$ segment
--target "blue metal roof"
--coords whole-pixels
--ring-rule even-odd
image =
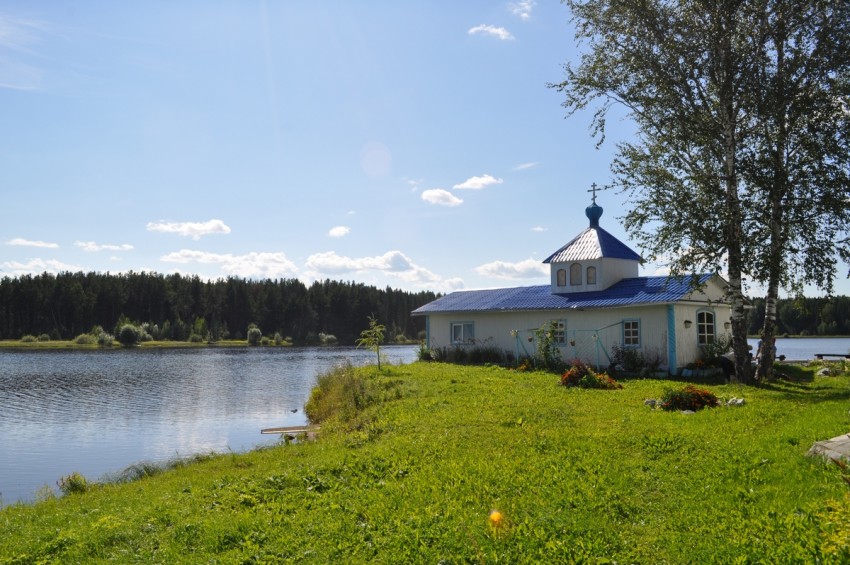
[[[413,315],[425,315],[435,313],[466,312],[489,312],[533,310],[590,309],[619,307],[676,302],[688,296],[694,289],[692,284],[693,276],[675,278],[664,276],[626,278],[603,291],[552,294],[550,285],[483,290],[457,291],[437,299],[413,311]],[[706,284],[713,274],[696,275],[698,285]]]
[[[546,259],[542,263],[558,263],[606,258],[611,258],[641,261],[641,256],[605,230],[597,226],[590,226],[565,245]]]

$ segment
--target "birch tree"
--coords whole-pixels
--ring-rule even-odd
[[[747,324],[743,286],[743,213],[739,191],[737,157],[744,123],[745,82],[752,69],[748,67],[749,58],[740,55],[750,49],[744,32],[752,16],[743,0],[714,0],[671,2],[647,0],[568,0],[579,41],[588,44],[577,65],[566,64],[566,80],[552,86],[565,95],[564,105],[570,114],[599,102],[593,120],[593,132],[603,141],[607,114],[615,104],[625,107],[638,128],[637,141],[620,143],[613,170],[618,183],[633,197],[632,208],[625,218],[625,226],[652,258],[667,257],[673,276],[701,270],[719,271],[722,260],[726,262],[732,311],[731,321],[736,374],[746,381],[750,372],[746,334]]]
[[[825,0],[773,0],[765,3],[760,21],[753,31],[757,62],[751,89],[753,132],[751,143],[741,147],[741,171],[751,199],[747,231],[751,234],[751,277],[766,286],[765,312],[761,336],[762,343],[771,344],[775,338],[777,319],[777,303],[780,287],[799,294],[804,284],[812,284],[831,293],[839,259],[848,260],[847,229],[850,224],[850,127],[848,68],[850,61],[850,3]],[[775,353],[772,347],[766,347],[759,358],[758,375],[760,379],[771,379]]]
[[[634,199],[624,219],[626,228],[652,258],[664,257],[674,275],[707,270],[717,272],[725,265],[729,278],[736,374],[744,381],[750,377],[743,281],[745,275],[767,287],[763,340],[769,344],[775,332],[776,300],[780,287],[793,290],[808,282],[831,291],[838,258],[847,259],[848,197],[848,65],[848,3],[825,0],[803,3],[781,0],[569,0],[578,39],[589,45],[576,67],[566,65],[567,80],[554,86],[566,95],[565,107],[572,113],[598,101],[593,132],[604,139],[605,117],[613,105],[624,106],[638,127],[637,141],[620,143],[612,169],[617,183]],[[768,378],[773,361],[771,348],[761,359],[760,376]]]

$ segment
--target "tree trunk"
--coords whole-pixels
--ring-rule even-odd
[[[782,262],[785,242],[783,226],[784,201],[788,186],[787,181],[788,176],[786,156],[788,141],[788,131],[786,119],[787,96],[785,94],[785,44],[787,40],[783,19],[779,17],[775,35],[773,36],[776,56],[776,83],[774,89],[777,103],[772,104],[768,111],[773,113],[773,117],[765,127],[769,129],[775,128],[776,140],[772,147],[773,153],[771,166],[773,179],[768,193],[770,210],[769,225],[768,274],[768,285],[765,303],[765,315],[762,332],[757,371],[757,378],[762,381],[772,380],[775,359],[776,307],[781,275],[784,269]],[[769,130],[764,138],[771,139]]]
[[[747,333],[747,319],[742,281],[743,263],[742,243],[743,239],[742,227],[743,217],[738,190],[738,181],[736,157],[737,153],[737,124],[735,104],[735,65],[731,41],[735,25],[735,11],[728,10],[722,23],[725,33],[719,49],[720,92],[719,96],[721,125],[723,134],[722,143],[723,158],[725,223],[724,236],[728,259],[729,288],[728,293],[732,306],[731,319],[735,372],[735,379],[739,382],[747,383],[751,381],[751,371]]]

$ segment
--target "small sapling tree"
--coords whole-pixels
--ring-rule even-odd
[[[381,367],[380,352],[380,346],[384,339],[384,334],[386,329],[384,325],[380,324],[374,316],[369,316],[369,328],[364,330],[360,333],[360,337],[357,341],[357,347],[366,347],[376,352],[378,370],[380,371]]]
[[[262,332],[259,327],[254,324],[250,324],[247,331],[247,340],[248,344],[252,346],[256,346],[260,345],[262,338]]]
[[[563,326],[560,326],[558,322],[553,320],[538,328],[535,332],[538,356],[545,369],[550,371],[559,372],[563,370],[564,364],[558,344],[558,336],[563,334]]]

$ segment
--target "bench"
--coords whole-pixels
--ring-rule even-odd
[[[816,359],[821,360],[825,357],[832,357],[850,359],[850,354],[844,354],[822,353],[816,353],[815,356]]]
[[[320,426],[309,426],[278,427],[261,429],[261,434],[280,434],[282,438],[293,439],[300,435],[305,434],[308,440],[315,439],[317,432],[321,429]]]

